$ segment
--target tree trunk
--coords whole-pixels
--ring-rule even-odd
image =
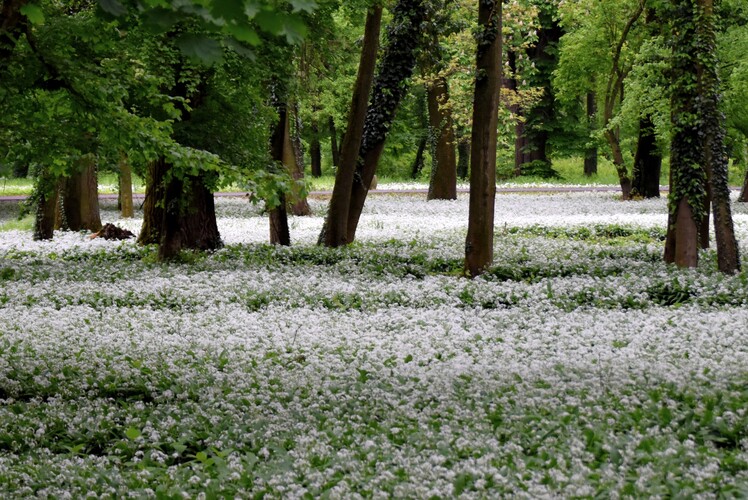
[[[143,204],[143,221],[137,241],[139,245],[159,244],[163,230],[163,206],[160,202],[165,199],[165,190],[164,181],[168,166],[164,158],[160,157],[159,159],[149,162],[147,167],[146,182],[146,189],[145,198]]]
[[[299,135],[300,121],[297,112],[289,113],[287,107],[282,119],[285,123],[284,129],[282,162],[289,171],[294,181],[303,181],[304,176],[303,165],[303,154],[301,150],[301,140]],[[298,184],[295,184],[291,193],[291,213],[295,216],[307,216],[312,213],[307,200]],[[293,135],[291,132],[291,120],[293,114],[296,124]]]
[[[747,167],[746,172],[746,173],[744,177],[744,181],[737,201],[743,203],[748,202],[748,169]]]
[[[433,132],[435,143],[432,172],[427,199],[432,200],[436,199],[453,200],[457,198],[456,181],[456,168],[455,137],[452,116],[448,104],[449,95],[447,79],[439,76],[436,81],[427,87],[427,94],[429,121],[430,128]]]
[[[465,136],[458,139],[457,147],[458,157],[457,174],[459,178],[464,180],[468,177],[470,158],[470,152],[471,146],[469,137]]]
[[[83,155],[77,162],[70,176],[66,178],[63,203],[64,216],[69,230],[74,231],[86,230],[95,232],[101,229],[102,225],[100,215],[98,197],[98,186],[96,168],[96,157],[91,154]]]
[[[471,180],[468,231],[465,248],[465,273],[471,277],[481,274],[493,261],[494,214],[497,130],[499,96],[501,77],[501,0],[484,0],[479,3],[479,25],[480,33],[477,50],[475,91],[473,105],[473,121],[471,161]]]
[[[700,102],[702,97],[698,84],[697,60],[705,55],[699,43],[691,43],[698,38],[697,21],[694,17],[693,0],[674,0],[673,28],[671,33],[673,52],[671,95],[671,120],[673,131],[671,146],[671,161],[668,234],[665,257],[680,267],[694,267],[698,264],[699,224],[705,215],[706,185],[705,154],[702,137],[704,131],[699,119],[692,119],[701,115]]]
[[[735,235],[730,202],[730,192],[728,184],[728,157],[725,145],[725,120],[719,108],[720,90],[714,17],[713,8],[713,0],[699,0],[702,16],[697,29],[703,42],[699,46],[703,51],[696,60],[702,107],[701,117],[705,155],[705,161],[708,184],[708,194],[712,201],[715,235],[719,270],[725,273],[735,273],[740,271],[741,265],[737,240]]]
[[[632,186],[632,196],[639,196],[645,198],[656,198],[660,197],[659,185],[661,172],[662,158],[657,146],[653,123],[650,116],[646,116],[639,121],[639,133],[637,147],[634,162]]]
[[[515,173],[520,172],[526,175],[538,175],[544,177],[552,177],[558,174],[553,170],[548,154],[549,132],[556,118],[554,90],[552,84],[552,75],[558,63],[558,52],[557,47],[563,32],[558,20],[557,8],[553,2],[542,3],[538,4],[538,18],[539,26],[536,43],[526,50],[526,55],[533,64],[535,69],[528,77],[530,87],[541,87],[544,91],[540,100],[531,107],[522,111],[525,120],[518,129],[522,138],[519,144],[515,144]],[[517,149],[521,152],[521,163],[518,170],[516,165]]]
[[[363,46],[360,59],[357,78],[353,93],[346,131],[343,138],[336,178],[326,220],[317,243],[330,247],[337,247],[349,243],[347,226],[351,196],[359,150],[362,142],[367,109],[368,98],[374,78],[376,59],[379,46],[379,35],[383,8],[379,5],[368,9]],[[331,128],[334,128],[334,120],[330,118]]]
[[[329,118],[329,128],[331,149],[332,159],[332,163],[335,168],[339,167],[341,160],[340,160],[342,144],[339,147],[338,144],[337,131],[334,118],[331,115]],[[377,31],[377,37],[380,35]],[[374,70],[372,67],[372,74]],[[378,37],[377,39],[377,45],[378,43]]]
[[[38,194],[36,209],[34,230],[33,237],[34,240],[52,240],[56,222],[56,214],[58,211],[59,181],[46,172],[42,172],[37,182],[36,190]]]
[[[164,206],[162,222],[162,232],[159,244],[158,257],[161,262],[177,257],[180,251],[187,249],[204,251],[217,249],[223,246],[217,226],[213,193],[209,191],[202,176],[188,176],[183,179],[172,177],[164,191]],[[172,167],[167,164],[167,169]]]
[[[584,171],[584,175],[589,177],[597,174],[598,168],[598,149],[596,145],[593,145],[585,150]],[[586,97],[586,107],[588,126],[590,134],[594,131],[595,119],[597,113],[596,96],[594,92],[587,92]]]
[[[286,199],[285,194],[280,194],[279,197],[280,201],[280,205],[270,210],[269,217],[270,243],[275,245],[288,246],[291,244],[286,205]]]
[[[623,200],[631,200],[632,181],[629,175],[623,156],[618,136],[613,130],[606,130],[605,134],[604,134],[611,148],[613,155],[613,161],[619,180],[621,188]]]
[[[392,123],[396,111],[407,90],[407,82],[412,75],[421,38],[421,25],[425,18],[424,0],[399,0],[392,10],[392,21],[388,28],[387,45],[375,80],[369,107],[367,111],[362,142],[359,152],[360,159],[357,163],[348,211],[347,232],[347,242],[353,241],[367,195],[383,150],[388,130]]]
[[[422,136],[419,142],[415,158],[411,167],[411,179],[417,179],[420,175],[424,166],[424,155],[428,140],[428,136]]]
[[[119,169],[120,167],[119,184],[119,195],[121,215],[124,218],[132,218],[134,214],[132,186],[132,178],[131,167],[126,154],[123,151],[120,156]]]
[[[319,126],[316,120],[311,123],[312,137],[310,145],[311,176],[315,178],[318,178],[322,176],[321,158],[321,147],[319,135]]]

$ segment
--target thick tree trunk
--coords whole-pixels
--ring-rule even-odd
[[[501,0],[484,0],[479,3],[479,25],[480,33],[477,51],[475,91],[473,105],[473,121],[471,161],[471,180],[468,231],[465,248],[465,273],[472,278],[480,274],[493,262],[494,213],[497,130],[499,95],[501,80]]]
[[[124,218],[132,218],[134,215],[133,196],[132,189],[132,174],[131,167],[126,154],[124,152],[120,154],[119,169],[119,195],[121,216]]]
[[[598,150],[597,146],[591,146],[585,150],[584,169],[584,175],[589,177],[597,174],[598,168]],[[595,119],[597,113],[596,96],[594,92],[587,92],[586,97],[586,107],[588,126],[590,134],[594,131]]]
[[[451,200],[456,199],[457,195],[456,184],[456,167],[455,138],[453,122],[451,112],[447,105],[449,96],[446,78],[440,76],[434,83],[427,88],[429,123],[435,142],[432,171],[427,199],[432,200],[436,199]]]
[[[668,237],[666,241],[665,260],[673,262],[680,267],[696,267],[698,263],[699,226],[705,214],[706,187],[705,152],[702,138],[703,134],[702,123],[692,118],[701,116],[700,102],[702,98],[698,83],[697,60],[704,55],[699,43],[692,43],[697,37],[697,21],[694,17],[693,0],[674,0],[675,15],[673,19],[672,41],[673,55],[671,94],[671,120],[673,131],[671,146],[671,159]]]
[[[202,177],[187,176],[184,180],[173,177],[166,187],[165,192],[162,228],[163,230],[159,244],[158,257],[161,261],[169,260],[177,257],[180,251],[187,249],[204,251],[217,249],[223,246],[217,227],[214,200],[213,194],[208,190]]]
[[[314,120],[311,125],[312,133],[312,137],[310,145],[311,176],[315,178],[318,178],[322,176],[321,147],[319,135],[319,124]]]
[[[416,54],[421,38],[421,25],[425,18],[424,0],[399,0],[392,10],[392,21],[388,28],[387,45],[375,80],[369,107],[367,111],[362,143],[359,152],[360,159],[357,165],[349,203],[347,229],[347,242],[353,241],[367,195],[380,158],[383,151],[388,129],[391,125],[396,111],[407,90],[407,82],[412,75],[416,62]]]
[[[340,160],[342,144],[339,147],[338,143],[337,130],[334,118],[330,115],[328,123],[330,136],[331,153],[332,157],[332,163],[335,168],[339,167],[341,160]],[[371,70],[373,74],[373,67]],[[377,38],[379,35],[377,32]],[[377,39],[377,45],[378,43],[378,37]]]
[[[383,8],[379,5],[368,9],[363,45],[356,82],[353,93],[346,131],[343,138],[340,159],[327,216],[317,243],[330,247],[337,247],[349,243],[347,226],[352,189],[360,147],[362,142],[367,110],[368,97],[373,83],[377,54],[379,46],[379,35]],[[330,124],[334,128],[334,122],[331,117]]]
[[[100,215],[98,197],[98,185],[96,169],[96,156],[89,154],[81,157],[76,163],[74,171],[66,178],[63,196],[63,202],[64,218],[70,231],[86,230],[95,232],[101,229],[102,225]]]
[[[650,116],[641,119],[639,125],[639,133],[637,147],[634,162],[632,188],[632,196],[639,196],[645,198],[655,198],[660,197],[660,191],[659,186],[662,161],[661,155],[657,146],[653,123]]]

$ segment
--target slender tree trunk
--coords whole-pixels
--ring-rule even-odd
[[[407,82],[412,75],[416,62],[416,54],[421,38],[421,25],[425,18],[424,0],[399,0],[392,10],[392,20],[388,30],[387,43],[375,81],[369,106],[367,112],[362,142],[359,152],[360,159],[357,165],[349,204],[347,227],[347,242],[353,241],[367,195],[383,150],[388,130],[392,123],[396,111],[407,90]]]
[[[63,206],[65,219],[70,230],[75,231],[87,230],[95,232],[101,229],[102,225],[100,215],[98,197],[98,185],[96,169],[96,156],[89,154],[81,157],[75,166],[75,170],[66,180],[65,184]]]
[[[657,146],[653,123],[650,116],[646,116],[640,120],[638,141],[635,155],[634,164],[632,186],[632,196],[638,196],[646,198],[655,198],[660,197],[659,183],[660,179],[662,160],[661,155]]]
[[[740,192],[739,197],[737,201],[743,203],[748,202],[748,169],[747,167],[746,172],[744,179],[743,185]]]
[[[334,118],[330,115],[328,124],[329,126],[330,140],[332,160],[333,167],[339,167],[341,160],[340,160],[342,144],[339,146],[338,144],[337,131]],[[372,72],[373,74],[373,67]]]
[[[416,155],[411,166],[411,179],[418,179],[425,165],[425,161],[424,157],[427,146],[431,141],[429,125],[427,98],[425,89],[421,87],[416,87],[413,92],[416,103],[414,112],[417,116],[420,128],[418,132],[419,137]]]
[[[424,155],[428,140],[428,136],[422,136],[419,142],[415,158],[411,167],[411,179],[417,179],[420,175],[424,166]]]
[[[610,146],[613,156],[613,163],[616,170],[621,188],[623,200],[631,200],[632,181],[625,163],[618,136],[613,130],[606,130],[605,134],[604,134]]]
[[[316,120],[311,123],[312,137],[310,145],[311,176],[315,178],[318,178],[322,176],[321,158],[321,147],[319,135],[319,125]]]
[[[471,149],[469,137],[463,136],[458,139],[457,147],[458,155],[457,175],[460,179],[464,179],[468,178],[470,158],[470,149]]]
[[[589,177],[597,174],[598,168],[598,149],[596,145],[593,145],[586,150],[584,164],[584,175]],[[594,130],[594,127],[597,113],[596,96],[594,92],[587,92],[586,97],[586,107],[588,126],[591,134]]]
[[[58,180],[46,172],[42,172],[37,181],[36,189],[38,198],[36,208],[35,221],[33,237],[34,240],[52,240],[56,222],[56,214],[58,210],[59,183]]]
[[[282,161],[290,173],[294,181],[303,181],[304,176],[303,165],[303,155],[301,143],[301,139],[299,133],[301,126],[297,110],[290,114],[287,110],[283,119],[285,123],[285,128],[284,132]],[[296,216],[307,216],[312,213],[306,198],[303,194],[300,187],[294,186],[291,195],[291,213]],[[291,121],[292,115],[296,123],[293,135],[291,132]],[[294,105],[295,110],[298,105]]]
[[[699,0],[702,18],[699,23],[698,31],[705,47],[701,57],[697,58],[697,68],[703,113],[701,113],[706,167],[708,182],[708,197],[711,198],[714,215],[714,224],[719,270],[725,273],[735,273],[740,271],[741,265],[737,240],[735,235],[730,202],[730,192],[728,184],[728,157],[725,145],[725,120],[719,108],[720,90],[718,68],[714,15],[714,0]]]
[[[457,198],[456,181],[456,167],[455,138],[453,122],[451,112],[447,105],[449,96],[446,78],[440,76],[434,83],[427,88],[427,95],[430,127],[435,141],[434,159],[427,200],[439,199],[452,200]]]
[[[340,159],[327,216],[317,243],[330,247],[337,247],[349,243],[347,226],[351,196],[359,150],[362,142],[367,109],[368,98],[374,78],[376,59],[379,46],[379,35],[383,10],[380,4],[369,9],[367,15],[363,45],[356,82],[353,93],[346,131],[343,138]],[[335,125],[331,117],[330,124]]]
[[[471,163],[471,180],[468,231],[465,248],[465,274],[474,277],[480,274],[493,262],[494,213],[497,130],[499,95],[501,80],[501,0],[482,0],[479,4],[479,25],[480,33],[477,50],[475,91],[473,106],[473,121]]]
[[[133,196],[132,189],[132,174],[131,167],[126,154],[123,151],[120,155],[119,167],[120,171],[119,180],[119,195],[121,215],[124,218],[132,218],[134,215]]]

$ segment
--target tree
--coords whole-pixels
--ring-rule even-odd
[[[407,90],[407,81],[412,75],[416,62],[417,50],[421,42],[421,25],[425,17],[426,5],[424,0],[398,0],[392,11],[392,20],[387,29],[387,41],[375,79],[371,97],[367,110],[362,141],[360,146],[347,216],[347,242],[353,241],[369,188],[374,177],[384,146],[388,130],[391,125],[398,107]]]
[[[499,92],[501,84],[501,2],[496,0],[482,0],[479,4],[477,42],[475,93],[474,101],[471,157],[469,222],[465,250],[465,273],[472,277],[480,275],[493,260],[494,211],[496,162],[496,151]]]
[[[368,9],[366,20],[366,25],[357,78],[353,93],[346,131],[343,138],[340,154],[340,159],[327,216],[318,243],[330,247],[337,247],[350,243],[348,223],[351,196],[359,153],[363,138],[369,93],[374,79],[374,71],[379,44],[379,35],[383,8],[379,4]]]
[[[673,25],[671,39],[673,54],[672,112],[673,138],[671,149],[671,167],[670,212],[664,259],[681,267],[695,267],[698,262],[699,233],[705,229],[701,222],[708,216],[709,197],[707,187],[711,185],[711,196],[713,205],[719,270],[729,273],[740,270],[740,262],[730,209],[727,179],[727,157],[724,145],[724,122],[718,106],[719,96],[713,8],[713,0],[674,0],[671,15]]]

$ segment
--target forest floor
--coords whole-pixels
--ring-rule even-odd
[[[49,242],[33,242],[28,228],[0,231],[0,497],[198,497],[369,498],[630,497],[748,497],[748,275],[725,276],[717,272],[714,250],[703,251],[698,269],[681,271],[661,263],[667,211],[665,199],[622,202],[611,192],[507,193],[497,196],[495,262],[484,276],[472,281],[461,277],[467,218],[467,195],[452,201],[426,202],[423,194],[379,196],[368,199],[355,244],[339,250],[315,246],[326,208],[325,199],[311,198],[313,217],[291,218],[291,248],[268,246],[268,218],[242,198],[217,199],[218,224],[226,247],[211,254],[183,253],[180,263],[156,264],[153,247],[94,239],[83,233],[60,232]],[[736,229],[743,256],[748,253],[748,205],[734,204]],[[119,218],[112,200],[103,201],[102,218],[138,233],[141,220]],[[0,204],[0,225],[14,217],[14,204]]]

